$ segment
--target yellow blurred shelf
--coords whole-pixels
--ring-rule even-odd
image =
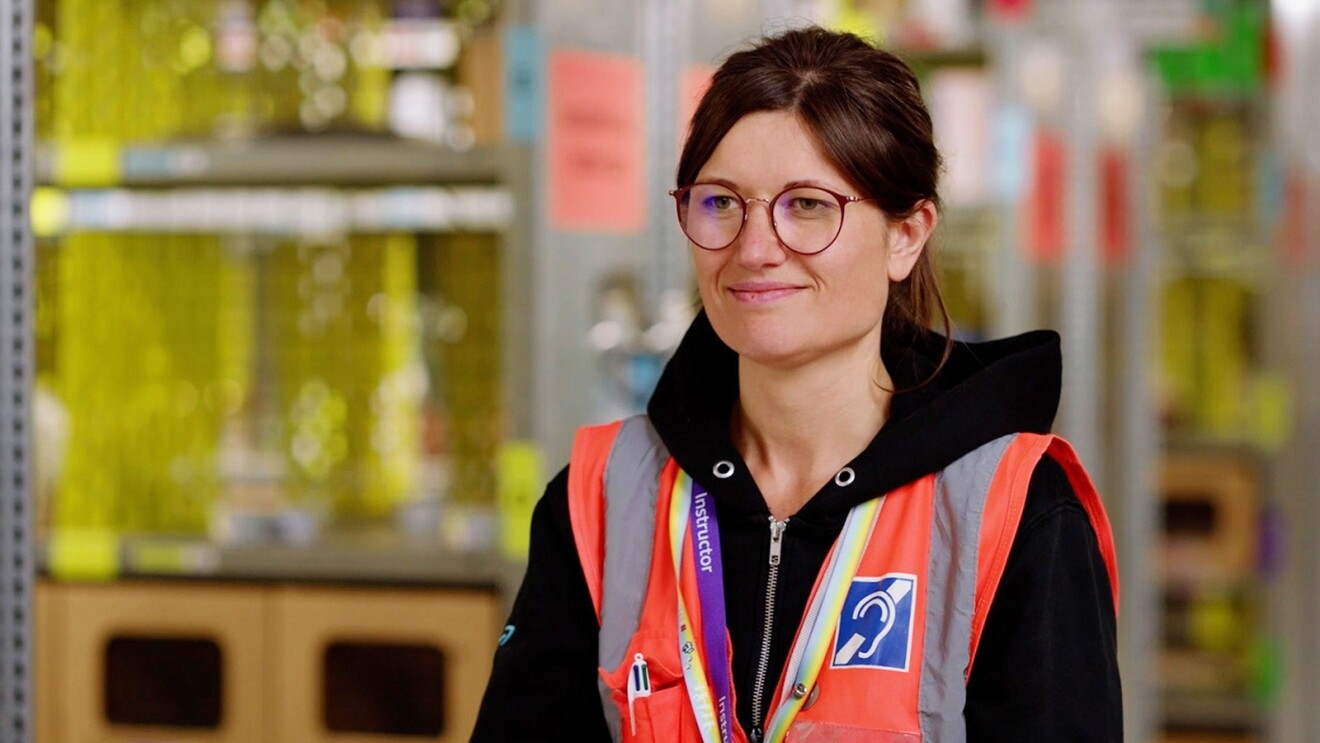
[[[498,185],[458,185],[423,185],[352,188],[316,186],[271,186],[179,187],[164,189],[126,188],[80,189],[38,188],[33,201],[33,228],[38,237],[50,237],[79,232],[175,234],[246,234],[289,235],[385,232],[500,232],[511,226],[517,210],[511,189]]]
[[[109,142],[42,143],[35,156],[35,173],[37,184],[68,186],[289,185],[492,184],[505,182],[507,167],[515,155],[512,149],[498,145],[460,151],[434,144],[389,136],[328,134],[265,137],[230,141],[194,140],[119,145]],[[100,160],[100,168],[88,169],[88,160]]]
[[[438,539],[409,538],[396,531],[383,528],[334,531],[307,545],[269,543],[225,546],[200,538],[160,536],[124,536],[114,546],[114,579],[173,579],[362,585],[405,585],[491,589],[510,600],[526,565],[492,550],[468,551],[451,548]],[[38,572],[57,582],[64,580],[51,572],[52,552],[49,542],[38,544]]]

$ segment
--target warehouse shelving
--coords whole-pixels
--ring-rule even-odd
[[[107,303],[127,295],[148,313],[170,287],[161,275],[189,270],[194,255],[226,256],[196,265],[202,275],[174,277],[201,292],[159,314],[160,337],[141,338],[142,348],[194,339],[197,349],[169,350],[177,368],[211,356],[233,330],[203,322],[180,336],[169,323],[212,300],[207,267],[217,267],[247,305],[227,308],[255,334],[234,347],[248,365],[238,382],[268,374],[272,363],[302,364],[314,377],[331,356],[337,363],[390,372],[389,361],[304,348],[302,358],[275,360],[273,350],[249,351],[282,332],[285,345],[301,326],[278,306],[278,297],[302,296],[302,285],[289,275],[290,254],[326,257],[328,265],[303,271],[312,285],[366,259],[367,286],[355,275],[332,300],[355,303],[358,326],[385,326],[396,311],[377,297],[396,298],[400,278],[415,276],[416,301],[423,329],[447,322],[447,338],[416,337],[428,363],[448,365],[461,355],[484,385],[475,395],[459,388],[450,397],[471,405],[493,400],[501,409],[471,412],[482,430],[448,435],[526,439],[530,434],[526,379],[532,367],[529,325],[533,144],[507,142],[491,129],[469,146],[426,141],[353,126],[297,133],[138,138],[98,136],[89,129],[33,141],[31,101],[16,95],[5,121],[27,116],[28,129],[6,128],[5,157],[21,164],[12,182],[16,241],[5,241],[5,296],[19,299],[0,336],[28,350],[22,366],[5,365],[5,425],[4,456],[31,457],[28,433],[8,425],[32,415],[34,315],[51,325],[50,287],[36,262],[63,265],[75,241],[86,276],[105,275],[123,250],[137,251],[137,268],[121,275],[122,291],[98,284]],[[264,398],[227,424],[214,468],[239,499],[222,501],[208,532],[195,513],[178,533],[78,526],[35,533],[14,529],[27,556],[3,563],[23,570],[4,583],[23,597],[2,604],[24,623],[5,622],[4,691],[21,704],[0,706],[19,734],[34,724],[47,736],[91,734],[113,740],[151,732],[102,708],[100,635],[80,606],[112,608],[120,589],[160,606],[232,592],[235,612],[269,617],[349,600],[337,587],[355,585],[353,616],[315,611],[325,632],[340,638],[346,625],[372,647],[420,636],[447,658],[442,699],[446,723],[436,740],[458,740],[467,733],[490,655],[521,567],[493,540],[489,524],[448,539],[434,501],[388,510],[389,497],[331,519],[316,506],[276,510],[268,498],[291,468],[271,467],[270,439],[254,431],[282,413],[268,402],[291,394],[267,381]],[[244,706],[239,728],[185,732],[206,739],[252,739],[278,729],[302,740],[322,733],[318,639],[259,667],[251,665],[283,625],[268,622],[247,628],[234,658],[247,686],[274,673],[286,680],[276,690],[296,697],[298,714],[253,718]],[[233,631],[207,624],[206,612],[177,612],[172,623],[120,612],[143,636],[169,641],[184,633],[235,643]],[[85,670],[85,680],[68,694],[38,693],[37,717],[31,716],[33,652],[27,647],[34,596],[44,617],[37,657],[43,679]],[[7,467],[2,502],[28,518],[51,520],[29,470]],[[29,40],[34,0],[24,0],[12,13],[28,26],[5,35],[4,63],[32,75],[32,60],[18,39]],[[462,456],[488,456],[480,473],[454,472],[467,497],[494,501],[494,447]],[[361,418],[389,415],[367,405],[390,399],[346,386],[343,395]],[[195,480],[178,491],[194,500],[212,497],[215,483]],[[225,699],[241,707],[264,695],[237,694],[230,678]],[[444,520],[457,523],[468,503],[444,503]],[[417,482],[434,496],[437,478],[423,467]],[[365,351],[382,356],[406,352],[383,341]],[[514,23],[526,17],[526,4],[503,3]],[[199,401],[221,388],[187,381]],[[339,490],[368,489],[355,472]],[[459,385],[456,367],[446,367],[443,384]],[[262,319],[253,324],[257,296],[266,297]],[[443,292],[451,304],[435,308],[425,302]],[[462,628],[463,640],[451,641],[442,626]],[[410,607],[412,625],[399,625],[400,607]],[[119,318],[119,304],[107,304],[101,315]],[[26,229],[29,202],[38,245]],[[222,32],[202,24],[191,33]],[[138,460],[138,468],[168,465]],[[149,272],[156,288],[142,289]],[[65,652],[76,639],[79,656]]]
[[[227,141],[203,140],[118,146],[95,141],[62,146],[47,144],[39,147],[34,158],[37,182],[44,185],[150,187],[191,185],[295,185],[324,184],[347,185],[421,183],[488,184],[507,183],[510,160],[528,155],[511,146],[489,145],[466,150],[385,135],[318,134],[294,136],[274,136]]]
[[[33,23],[31,2],[11,2],[0,11],[0,137],[0,158],[5,164],[0,182],[0,739],[7,743],[25,743],[31,740],[34,726],[32,705],[34,557],[32,498],[34,452],[31,444],[33,359],[32,238],[28,222],[28,197],[31,189],[32,97],[32,67],[29,50]]]
[[[178,234],[333,234],[373,232],[503,232],[515,219],[515,202],[509,190],[499,185],[479,186],[445,183],[421,186],[385,186],[369,189],[299,186],[267,187],[207,187],[159,189],[39,189],[34,196],[34,226],[39,238],[79,232]]]

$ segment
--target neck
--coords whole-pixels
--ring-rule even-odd
[[[782,520],[797,512],[812,495],[870,443],[887,418],[893,384],[877,352],[855,352],[843,358],[823,359],[806,366],[787,369],[762,366],[741,358],[739,362],[740,399],[733,418],[733,437],[774,517]]]

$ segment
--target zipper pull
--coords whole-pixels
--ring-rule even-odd
[[[651,686],[649,676],[649,669],[643,654],[636,653],[631,667],[628,686],[628,698],[629,714],[632,736],[636,737],[636,717],[634,711],[634,701],[638,698],[643,698],[651,696]]]
[[[761,743],[763,733],[761,727],[757,726],[752,729],[749,737],[750,743]]]
[[[771,516],[770,521],[771,539],[769,557],[769,566],[777,566],[780,564],[782,552],[782,536],[788,520],[780,521]]]

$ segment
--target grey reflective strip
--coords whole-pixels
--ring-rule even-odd
[[[655,529],[659,476],[670,455],[646,416],[635,416],[624,421],[615,439],[606,465],[604,478],[605,520],[605,543],[601,598],[601,627],[599,635],[599,665],[611,673],[622,663],[630,641],[637,629],[648,583]],[[615,742],[623,740],[621,716],[603,680],[597,680],[608,727]]]
[[[966,729],[963,714],[966,698],[965,671],[969,663],[969,646],[976,595],[977,563],[982,518],[991,483],[1005,451],[1016,435],[1008,435],[982,446],[950,465],[937,477],[927,582],[924,652],[919,694],[919,714],[923,740],[932,743],[965,743]]]

